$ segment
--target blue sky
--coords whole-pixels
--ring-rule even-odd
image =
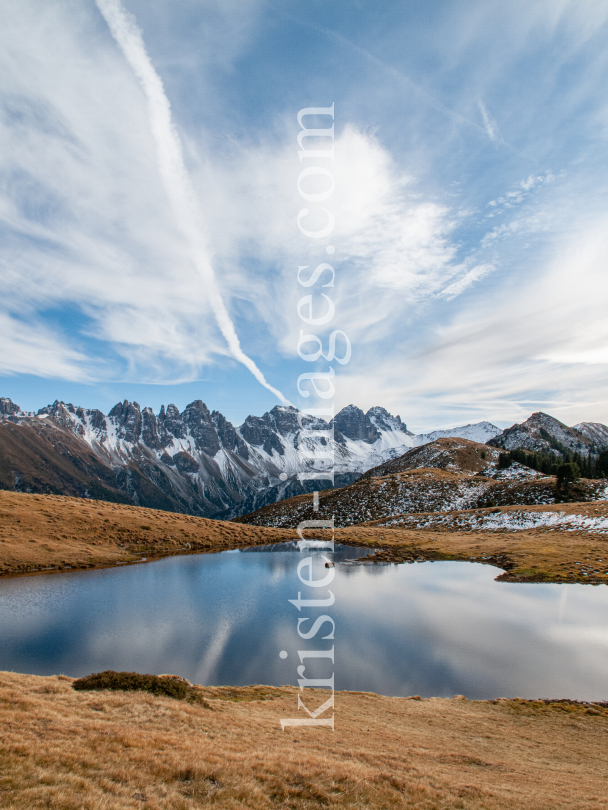
[[[336,315],[320,336],[343,329],[352,343],[352,360],[336,368],[336,407],[383,405],[417,431],[488,419],[504,427],[542,409],[567,422],[608,421],[607,219],[608,5],[591,0],[363,2],[260,2],[256,0],[125,1],[171,107],[171,124],[179,142],[191,208],[182,216],[165,169],[144,86],[96,2],[9,0],[0,6],[0,393],[33,410],[56,398],[106,410],[124,397],[155,407],[174,401],[180,408],[198,397],[239,425],[248,413],[262,413],[280,400],[255,379],[226,340],[229,321],[244,351],[274,388],[299,407],[311,404],[296,393],[296,378],[315,364],[303,362],[296,353],[299,330],[297,267],[329,260],[324,248],[334,245]],[[296,217],[303,204],[295,184],[303,166],[297,158],[298,109],[335,103],[335,134],[334,192],[326,204],[337,219],[335,230],[326,240],[306,239],[297,228]]]

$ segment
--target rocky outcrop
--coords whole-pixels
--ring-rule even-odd
[[[608,427],[600,423],[588,422],[583,422],[573,426],[573,429],[578,431],[587,439],[592,442],[595,451],[602,452],[608,449]]]
[[[7,416],[11,416],[19,413],[20,411],[19,406],[12,402],[10,398],[5,398],[3,396],[0,400],[0,414]]]
[[[157,414],[150,408],[126,400],[114,406],[107,416],[97,409],[86,409],[58,401],[34,414],[24,413],[8,398],[1,399],[0,428],[11,422],[20,427],[21,452],[11,438],[11,470],[0,476],[0,486],[26,492],[61,492],[64,485],[65,493],[110,499],[125,498],[134,504],[213,517],[230,517],[279,499],[331,485],[329,480],[298,481],[298,473],[331,468],[332,456],[336,462],[335,481],[343,484],[353,482],[363,468],[383,458],[383,448],[356,440],[347,448],[345,439],[336,428],[334,441],[327,421],[300,413],[293,407],[277,406],[260,417],[250,415],[238,429],[218,411],[211,412],[202,400],[194,400],[181,413],[175,405],[162,406]],[[395,435],[403,437],[401,420],[380,408],[370,410],[365,437],[383,436],[382,428],[388,428],[392,435],[390,453],[394,453]],[[40,463],[49,473],[36,474],[36,464],[28,450],[26,463],[20,463],[18,457],[28,443],[41,449]],[[299,446],[301,426],[308,428],[304,445]],[[53,442],[40,444],[39,436],[53,435]],[[369,418],[376,420],[380,428],[373,427]]]
[[[381,435],[378,429],[370,417],[370,411],[366,414],[359,408],[353,405],[349,405],[340,411],[332,421],[332,423],[342,436],[349,439],[362,441],[368,444],[372,444],[379,439]]]
[[[118,428],[117,433],[118,437],[130,443],[137,443],[141,437],[143,420],[139,404],[136,402],[131,403],[125,399],[123,404],[119,403],[112,408],[108,415],[112,419]]]

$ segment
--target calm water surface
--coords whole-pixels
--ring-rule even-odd
[[[306,555],[315,557],[315,577],[327,574],[319,549],[298,550],[293,543],[290,551],[247,551],[169,558],[147,564],[94,571],[0,580],[0,669],[45,675],[63,673],[74,677],[107,669],[178,674],[200,684],[297,684],[298,649],[327,649],[333,642],[317,640],[329,630],[329,624],[310,642],[297,637],[297,618],[328,613],[335,621],[335,689],[363,690],[393,695],[451,696],[458,693],[477,699],[510,696],[608,700],[608,587],[495,583],[499,570],[483,564],[440,562],[393,566],[354,565],[338,561],[360,556],[362,551],[336,546],[336,577],[330,586],[336,603],[329,608],[303,608],[300,612],[287,600],[325,596],[327,589],[310,589],[298,580],[297,565]],[[332,672],[328,661],[317,661],[318,672],[312,670],[308,659],[306,677],[325,677]]]

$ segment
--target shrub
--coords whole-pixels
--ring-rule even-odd
[[[95,673],[73,681],[72,687],[76,690],[85,691],[117,690],[122,691],[144,691],[161,696],[166,696],[176,699],[206,703],[198,692],[191,686],[182,680],[165,676],[161,677],[148,674],[141,674],[134,672],[118,672],[110,670],[99,673]]]

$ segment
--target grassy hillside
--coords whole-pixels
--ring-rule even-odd
[[[256,527],[237,527],[230,523],[121,504],[55,495],[37,495],[0,491],[0,574],[28,573],[43,570],[63,570],[71,568],[89,568],[177,554],[214,551],[276,542],[293,538],[294,532]]]
[[[500,566],[507,572],[499,578],[510,581],[608,582],[608,567],[599,563],[608,561],[608,501],[537,506],[488,508],[455,512],[399,515],[335,530],[336,542],[377,549],[374,560],[398,563],[419,560],[474,560]],[[0,575],[45,573],[129,563],[175,554],[206,553],[247,546],[266,545],[295,538],[295,529],[278,529],[191,517],[142,508],[74,498],[0,492]],[[306,536],[330,539],[329,530],[315,530]],[[311,496],[303,496],[309,504]]]
[[[280,719],[297,715],[297,690],[292,687],[199,688],[204,703],[180,701],[143,692],[76,692],[71,679],[0,673],[0,708],[1,738],[0,807],[9,810],[123,810],[144,807],[154,810],[193,810],[201,807],[310,810],[327,808],[394,808],[485,810],[592,810],[604,803],[608,761],[608,709],[598,705],[500,699],[494,702],[431,698],[426,700],[384,697],[369,693],[337,692],[335,698],[335,731],[321,728],[290,728],[281,732]],[[328,696],[318,692],[318,704]]]

